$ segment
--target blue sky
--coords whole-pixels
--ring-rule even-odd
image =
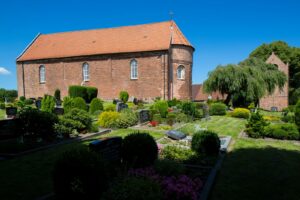
[[[194,46],[196,50],[194,54],[193,83],[202,83],[207,77],[207,73],[220,64],[237,63],[247,57],[252,50],[263,43],[267,43],[278,40],[283,40],[291,45],[300,47],[300,28],[299,24],[300,16],[300,1],[296,0],[214,0],[128,0],[113,1],[87,0],[82,1],[76,0],[69,1],[59,0],[50,0],[46,1],[36,0],[13,0],[9,1],[1,1],[0,8],[0,88],[14,89],[17,87],[15,59],[38,33],[50,33],[77,30],[101,28],[140,24],[170,20],[169,11],[174,12],[174,19],[185,35]]]

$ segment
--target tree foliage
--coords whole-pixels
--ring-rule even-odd
[[[249,58],[259,58],[265,61],[271,54],[273,52],[284,62],[289,64],[289,103],[292,104],[296,104],[297,101],[300,97],[300,80],[299,82],[300,76],[300,48],[292,47],[290,46],[286,43],[282,41],[278,41],[268,44],[263,44],[257,48],[250,54]]]
[[[205,92],[210,93],[218,91],[222,94],[228,94],[225,102],[227,105],[232,98],[237,106],[245,105],[247,101],[248,102],[256,102],[265,95],[272,94],[277,86],[282,89],[287,79],[286,75],[282,72],[278,70],[275,66],[271,64],[267,64],[263,61],[259,59],[255,58],[251,58],[242,62],[237,65],[230,64],[225,66],[219,66],[213,71],[209,73],[209,77],[204,83],[204,88]]]

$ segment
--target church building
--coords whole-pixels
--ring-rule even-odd
[[[40,34],[34,39],[17,59],[17,70],[18,88],[19,96],[24,96],[27,98],[33,98],[42,97],[46,94],[53,95],[56,89],[60,89],[62,96],[68,96],[68,87],[71,85],[78,85],[93,86],[98,88],[98,97],[105,100],[110,100],[118,97],[119,92],[122,90],[128,91],[130,95],[142,100],[152,100],[157,97],[164,99],[192,99],[192,76],[193,56],[194,48],[183,34],[174,21],[167,21],[165,22],[121,27],[47,34]]]

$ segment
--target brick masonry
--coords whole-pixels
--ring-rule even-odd
[[[191,90],[192,78],[193,48],[182,45],[174,45],[167,51],[140,52],[134,53],[116,54],[55,59],[37,60],[33,61],[17,62],[17,68],[18,88],[19,96],[26,96],[26,98],[34,98],[41,97],[45,94],[53,95],[57,88],[61,90],[61,96],[67,96],[69,85],[79,85],[83,84],[89,86],[93,86],[98,88],[98,97],[107,100],[117,98],[120,91],[124,90],[128,91],[131,96],[146,100],[151,100],[156,97],[160,97],[164,99],[172,98],[185,99],[191,99],[192,94]],[[138,63],[138,79],[134,80],[130,78],[130,63],[132,59],[136,59]],[[84,62],[88,62],[90,69],[90,81],[83,82],[82,66]],[[46,83],[39,83],[39,66],[45,65]],[[182,81],[177,79],[177,67],[182,64],[185,68],[185,77]]]
[[[288,80],[287,82],[282,90],[279,90],[279,88],[276,88],[275,92],[271,95],[269,95],[261,99],[260,100],[259,104],[260,108],[262,108],[266,110],[271,110],[272,107],[275,107],[280,111],[284,108],[288,107]],[[289,68],[288,64],[283,63],[273,52],[272,55],[268,58],[266,62],[268,63],[277,65],[279,70],[282,71],[289,77]]]

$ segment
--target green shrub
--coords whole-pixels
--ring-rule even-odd
[[[116,111],[116,105],[112,104],[108,104],[105,108],[104,110],[107,111]]]
[[[179,147],[175,146],[167,146],[163,148],[161,152],[161,157],[165,159],[171,160],[179,162],[185,162],[185,161],[190,159],[191,157],[195,156],[195,154],[192,150]]]
[[[21,101],[25,101],[26,100],[25,96],[20,96],[19,100]]]
[[[300,100],[299,100],[296,105],[295,108],[295,122],[299,129],[300,129]]]
[[[76,121],[72,119],[68,119],[70,118],[64,116],[60,116],[59,119],[58,124],[57,122],[54,126],[54,129],[57,134],[62,136],[66,138],[68,138],[70,134],[77,133],[84,129],[85,127],[80,121]]]
[[[95,87],[86,87],[87,97],[86,102],[89,103],[95,98],[97,98],[98,93],[98,89]]]
[[[34,103],[32,99],[27,99],[24,101],[25,105],[32,105]]]
[[[295,114],[292,112],[287,112],[286,114],[285,112],[281,119],[282,121],[291,123],[295,123]]]
[[[80,97],[75,97],[77,98],[73,98],[72,101],[71,105],[73,105],[70,107],[74,108],[77,108],[82,110],[87,111],[87,107],[88,108],[84,99]]]
[[[158,157],[158,148],[156,143],[153,137],[147,133],[142,133],[136,132],[138,133],[133,133],[126,136],[123,141],[122,150],[122,154],[123,162],[127,163],[129,167],[130,166],[139,168],[140,167],[144,167],[152,165]]]
[[[128,101],[129,95],[127,91],[121,91],[119,94],[119,99],[124,103],[126,103]]]
[[[296,125],[294,124],[270,124],[272,125],[267,126],[265,130],[265,136],[278,139],[282,139],[297,140],[299,139],[299,132]]]
[[[250,115],[250,111],[248,109],[242,108],[235,108],[231,114],[232,117],[241,118],[248,119]]]
[[[194,117],[196,112],[196,104],[192,102],[188,101],[184,101],[186,102],[182,102],[182,109],[183,113],[185,113],[187,115]]]
[[[55,99],[57,100],[61,100],[61,93],[59,89],[56,89],[54,95]]]
[[[205,105],[206,107],[207,105],[207,104],[203,102],[196,102],[195,105],[196,105],[196,109],[203,109]]]
[[[72,98],[71,98],[67,96],[65,97],[64,97],[63,101],[63,105],[64,111],[65,113],[69,112],[72,108]]]
[[[177,176],[185,173],[185,167],[177,162],[172,160],[163,159],[159,159],[158,161],[157,159],[154,165],[154,168],[157,173],[162,176]]]
[[[174,113],[168,113],[167,118],[167,124],[171,126],[176,122],[176,114]]]
[[[81,109],[75,108],[73,108],[67,113],[63,116],[64,118],[73,120],[79,122],[83,125],[82,128],[77,127],[73,127],[79,132],[84,132],[90,129],[92,124],[92,120],[88,113],[88,112],[85,111]]]
[[[45,95],[41,102],[41,110],[47,112],[52,113],[54,109],[55,105],[55,101],[54,97],[53,97],[49,95]]]
[[[26,136],[40,137],[46,140],[52,140],[56,135],[53,127],[55,123],[59,122],[58,121],[58,119],[55,114],[43,111],[39,111],[39,110],[28,107],[23,109],[19,112],[20,126],[22,130],[23,135]]]
[[[0,103],[0,109],[5,109],[5,103]]]
[[[155,121],[159,123],[162,123],[162,118],[160,114],[154,114],[152,118],[152,121]]]
[[[69,91],[68,89],[69,95],[71,98],[80,97],[86,100],[87,99],[87,95],[86,88],[85,86],[84,86],[73,85],[69,86]]]
[[[89,113],[91,114],[95,113],[95,111],[103,110],[103,105],[102,100],[98,99],[99,98],[95,98],[91,101],[89,109]]]
[[[180,100],[178,100],[175,98],[171,99],[173,100],[168,100],[167,102],[169,107],[173,107],[178,105],[179,103],[180,105]]]
[[[201,131],[197,132],[193,135],[191,145],[191,149],[201,156],[201,154],[212,155],[216,155],[219,153],[220,145],[220,140],[217,134],[211,131],[210,131],[204,130],[206,131]]]
[[[138,120],[137,115],[130,109],[123,109],[120,113],[119,117],[116,122],[116,127],[119,128],[126,128],[137,124]]]
[[[226,115],[226,108],[227,108],[225,104],[221,103],[212,103],[210,106],[209,113],[210,111],[210,115]]]
[[[57,199],[99,199],[104,191],[107,189],[109,180],[107,174],[107,168],[104,163],[100,157],[98,153],[91,152],[85,149],[74,149],[63,153],[58,159],[54,165],[53,180],[53,184],[55,194]]]
[[[189,121],[188,116],[186,114],[182,113],[178,113],[177,115],[176,113],[176,121],[180,123],[185,123]]]
[[[254,113],[251,113],[249,120],[248,118],[248,123],[246,124],[246,128],[245,130],[247,134],[251,137],[256,138],[263,137],[265,132],[265,128],[268,124],[264,119],[262,115],[258,112]]]
[[[163,195],[159,184],[149,179],[133,177],[127,177],[125,178],[115,182],[117,183],[111,187],[108,192],[104,197],[103,200],[159,200],[163,199]]]
[[[162,118],[166,118],[168,111],[168,105],[166,101],[162,100],[160,100],[156,101],[153,105],[153,109],[157,110],[160,114]]]
[[[117,125],[117,120],[119,119],[120,113],[113,111],[106,111],[102,112],[99,116],[98,120],[98,124],[102,127],[107,128],[115,128]]]

